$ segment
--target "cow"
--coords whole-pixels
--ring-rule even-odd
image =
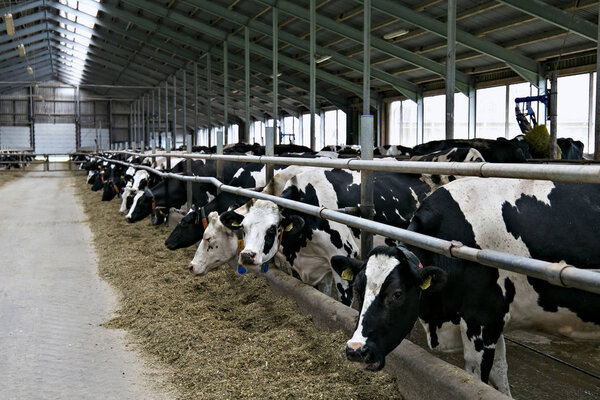
[[[254,200],[247,204],[248,211],[243,215],[234,211],[229,211],[221,215],[220,221],[231,230],[243,229],[245,246],[239,255],[239,262],[245,267],[255,267],[269,261],[279,252],[285,263],[300,276],[304,282],[317,287],[325,293],[333,296],[332,283],[337,290],[343,303],[349,304],[352,298],[345,281],[330,266],[331,255],[357,256],[360,252],[360,231],[336,222],[325,220],[288,209],[281,209],[270,201]],[[453,176],[426,175],[384,172],[374,172],[374,220],[396,226],[407,227],[414,212],[425,197],[438,187],[455,179]],[[351,208],[359,205],[361,177],[360,172],[335,169],[319,169],[294,176],[286,185],[280,197],[320,207],[332,209]],[[483,160],[481,155],[474,150],[465,154],[471,159]],[[459,152],[453,151],[447,157],[457,156]],[[292,223],[292,232],[284,232]],[[378,238],[383,245],[384,239]],[[278,234],[279,240],[273,237]]]
[[[557,143],[560,148],[561,152],[561,159],[568,160],[579,160],[583,159],[584,144],[580,141],[576,141],[571,138],[558,138]]]
[[[479,151],[487,162],[502,163],[525,163],[527,159],[522,149],[507,141],[501,141],[486,139],[453,139],[449,140],[441,140],[429,142],[415,146],[412,150],[412,156],[430,154],[437,151],[444,150],[454,147],[462,147],[473,148]]]
[[[203,275],[222,264],[227,263],[235,266],[237,253],[230,248],[237,248],[237,239],[232,230],[224,226],[221,222],[216,211],[207,213],[207,227],[197,228],[197,230],[202,232],[201,242],[189,267],[190,271],[193,275]],[[273,195],[280,195],[286,183],[294,176],[298,175],[299,173],[308,171],[311,167],[289,166],[276,173],[272,180],[263,189],[262,193]],[[200,214],[193,214],[191,211],[186,217],[193,215],[197,225],[203,226]],[[243,206],[237,209],[236,212],[244,213],[248,207]],[[262,175],[258,175],[259,180]],[[206,209],[210,209],[207,205]]]
[[[418,317],[425,329],[430,348],[442,350],[464,349],[465,370],[510,396],[503,331],[511,329],[536,329],[582,339],[600,339],[600,295],[552,285],[546,281],[511,272],[482,266],[472,261],[446,257],[414,247],[374,250],[365,264],[345,258],[332,260],[338,269],[347,268],[353,271],[356,277],[353,284],[361,307],[359,321],[346,349],[349,359],[365,361],[370,369],[381,369],[385,362],[385,356],[405,338]],[[496,178],[465,178],[446,185],[427,197],[416,212],[408,229],[415,232],[458,242],[470,247],[495,250],[557,263],[559,267],[565,262],[586,269],[597,269],[600,252],[597,237],[597,228],[600,224],[600,185]]]
[[[374,155],[376,156],[378,155],[386,157],[409,156],[409,158],[412,154],[412,150],[411,148],[399,145],[383,145],[374,149]]]

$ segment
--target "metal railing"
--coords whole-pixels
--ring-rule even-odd
[[[315,159],[288,157],[265,156],[229,155],[205,154],[182,154],[166,152],[157,154],[143,154],[144,157],[171,157],[238,162],[251,162],[265,164],[308,166],[330,168],[423,174],[435,174],[465,176],[547,180],[588,183],[600,183],[600,165],[571,165],[549,164],[527,164],[523,163],[507,164],[483,162],[479,163],[411,161],[360,160],[356,158],[346,159],[329,159],[319,158]],[[128,151],[109,151],[106,153],[135,155],[140,156],[142,154]]]
[[[53,154],[49,153],[9,152],[0,152],[0,173],[5,172],[58,172],[73,171],[77,169],[73,167],[80,162],[76,161],[72,159],[77,156],[90,155],[90,153],[85,153]],[[15,163],[27,164],[26,168],[18,168],[4,169],[3,166]],[[49,157],[68,157],[67,161],[51,161]],[[19,159],[10,161],[6,160],[1,160],[2,156],[10,156],[19,157]],[[63,165],[66,164],[68,168],[51,168],[51,165]],[[43,169],[35,169],[30,166],[43,165]],[[32,160],[28,161],[25,157],[32,157]]]
[[[547,281],[555,285],[580,289],[589,292],[600,294],[600,273],[594,270],[587,270],[563,263],[554,263],[501,252],[493,250],[479,249],[465,246],[458,242],[445,240],[343,213],[323,207],[314,206],[291,200],[225,184],[213,177],[186,176],[167,172],[163,172],[151,167],[111,159],[99,156],[104,161],[146,170],[154,173],[163,178],[171,178],[188,182],[209,183],[215,186],[219,190],[247,197],[271,201],[277,205],[317,217],[334,221],[353,227],[394,239],[442,255],[476,262],[488,266],[519,273]],[[262,157],[246,156],[245,162],[252,158],[265,160],[277,159],[276,163],[280,163],[278,157]],[[219,159],[225,159],[231,161],[242,161],[236,156],[220,156]],[[307,159],[293,159],[300,162],[295,165],[311,165],[315,167],[315,163],[304,164]],[[361,164],[367,161],[357,165],[373,168],[379,164]],[[448,169],[441,168],[429,168],[441,173]],[[418,165],[410,168],[400,167],[414,171],[419,168]],[[211,159],[214,157],[204,155],[200,158]],[[155,154],[154,156],[167,156],[171,154]],[[327,160],[317,160],[324,164],[328,164]],[[553,179],[546,175],[542,175],[544,179]],[[172,155],[178,157],[182,157],[181,153]],[[415,164],[426,164],[421,162],[411,162]],[[588,177],[595,175],[583,174]],[[443,163],[452,164],[452,169],[455,163]]]

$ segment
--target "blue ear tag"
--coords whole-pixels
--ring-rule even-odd
[[[118,200],[119,199],[121,199],[122,198],[119,192],[117,195]]]
[[[264,273],[266,273],[267,272],[269,268],[269,264],[268,263],[264,263],[261,267],[261,271]]]
[[[157,220],[156,220],[155,216],[152,216],[151,218],[151,222],[152,224],[156,224]]]
[[[238,274],[241,275],[245,275],[247,271],[246,268],[240,265],[238,265],[237,270]]]

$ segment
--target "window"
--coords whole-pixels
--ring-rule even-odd
[[[311,114],[303,114],[302,122],[303,124],[303,132],[302,145],[310,147],[310,128]],[[319,147],[320,137],[320,115],[315,113],[315,128],[316,142],[315,140],[316,149],[318,150],[324,146]]]
[[[477,90],[477,100],[476,117],[477,121],[476,128],[476,137],[481,138],[494,139],[505,136],[506,86],[495,87]]]
[[[435,140],[441,140],[445,138],[445,95],[437,95],[439,96],[425,97],[424,100],[424,136],[423,141],[427,142]]]
[[[584,152],[590,152],[590,146],[588,134],[589,86],[589,74],[581,74],[572,76],[558,78],[557,87],[558,91],[557,108],[557,136],[560,138],[572,138],[575,140],[579,140],[585,144]]]

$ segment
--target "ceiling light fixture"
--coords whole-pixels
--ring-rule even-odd
[[[5,23],[6,27],[7,34],[11,36],[15,34],[15,30],[13,21],[13,17],[11,13],[6,13],[3,18]]]
[[[402,29],[394,31],[388,33],[383,36],[383,39],[388,40],[390,40],[407,34],[410,32],[406,29]]]
[[[330,59],[331,59],[332,56],[330,55],[325,55],[327,56],[323,56],[316,59],[315,62],[316,63],[318,64],[326,61]]]
[[[29,75],[33,75],[33,70],[29,65],[27,68],[27,72]]]
[[[18,47],[18,52],[20,57],[24,57],[26,55],[26,51],[24,46],[23,44],[19,44]]]

